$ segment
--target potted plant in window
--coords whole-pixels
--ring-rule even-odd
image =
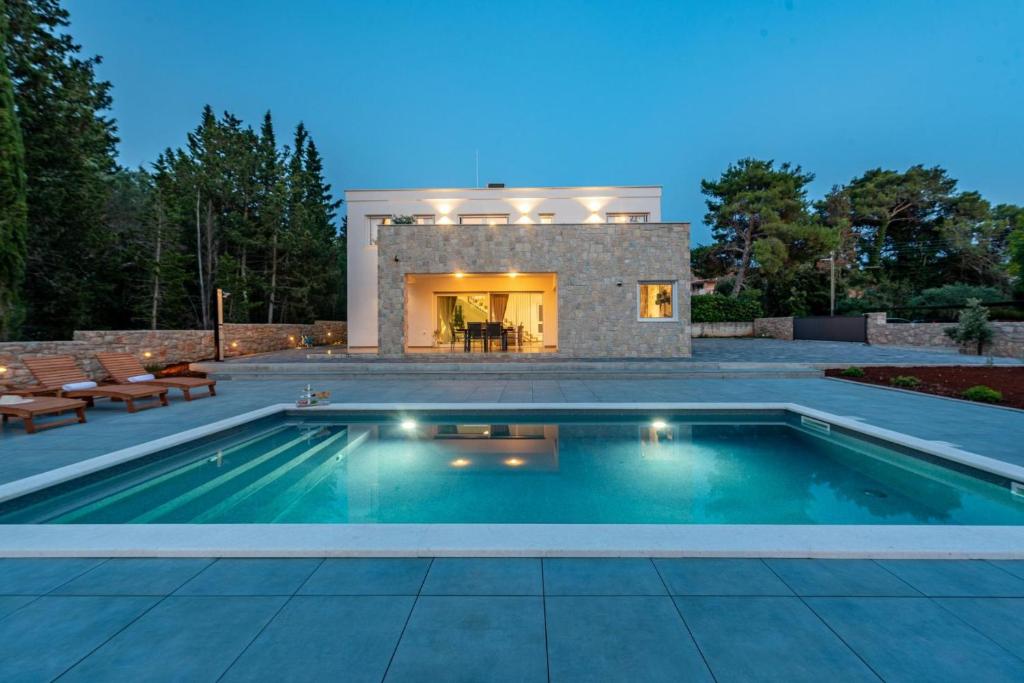
[[[659,313],[661,317],[671,317],[670,309],[671,310],[672,299],[671,290],[666,288],[660,288],[655,298],[655,303],[659,308]]]

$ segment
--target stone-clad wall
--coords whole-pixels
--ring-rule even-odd
[[[767,337],[785,340],[793,340],[793,317],[772,317],[770,318],[757,318],[754,322],[754,336],[759,337]]]
[[[25,356],[56,355],[72,355],[87,374],[98,380],[105,375],[95,357],[97,352],[125,352],[135,354],[144,365],[166,365],[210,359],[214,354],[213,332],[208,330],[128,330],[124,331],[75,331],[73,341],[32,341],[0,343],[0,366],[7,369],[0,374],[0,385],[20,386],[32,384],[31,374],[19,360]],[[279,350],[296,346],[303,335],[312,335],[316,344],[344,344],[347,339],[347,323],[338,321],[318,321],[307,325],[224,324],[225,356],[230,357]]]
[[[691,328],[691,336],[698,338],[721,338],[750,337],[754,336],[754,322],[710,322],[708,323],[692,323]]]
[[[944,331],[954,323],[886,323],[886,313],[882,312],[868,313],[868,340],[870,344],[908,346],[923,346],[957,348],[958,344],[948,337]],[[991,322],[995,337],[985,352],[995,356],[1024,358],[1024,322]]]
[[[690,355],[689,225],[684,223],[651,223],[643,224],[455,226],[420,225],[381,226],[378,233],[379,277],[379,347],[382,355],[403,354],[406,339],[405,308],[405,277],[410,274],[448,274],[456,271],[486,273],[555,273],[557,278],[558,353],[570,357],[665,357]],[[637,282],[646,280],[675,280],[680,319],[669,322],[638,322]]]

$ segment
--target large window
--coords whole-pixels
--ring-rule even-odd
[[[459,216],[459,223],[465,225],[503,225],[509,223],[509,214],[464,214]]]
[[[430,225],[435,223],[435,216],[432,214],[418,214],[414,216],[415,220],[415,224],[420,225]]]
[[[671,281],[663,281],[659,282],[638,282],[638,319],[642,321],[671,321],[677,319],[677,311],[675,298],[676,283]]]
[[[607,213],[607,223],[648,223],[649,214],[645,212],[636,212],[628,213],[625,212],[621,213]]]
[[[437,342],[443,345],[458,337],[458,331],[464,329],[472,322],[500,322],[506,328],[514,331],[517,339],[521,337],[523,343],[541,343],[543,339],[543,294],[539,292],[466,292],[462,293],[435,293],[437,317],[435,328],[437,332]]]
[[[370,245],[376,245],[378,238],[378,229],[380,225],[390,225],[392,222],[392,217],[384,215],[368,215],[366,218],[369,228],[370,240]]]

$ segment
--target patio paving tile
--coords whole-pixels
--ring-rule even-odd
[[[989,561],[989,563],[1020,578],[1024,579],[1024,560],[1001,560],[997,561]]]
[[[26,595],[8,595],[6,596],[0,596],[0,619],[16,611],[36,599],[36,596]]]
[[[317,594],[326,595],[418,595],[431,560],[424,558],[341,558],[325,560],[299,591],[300,595]]]
[[[97,681],[214,681],[221,675],[273,617],[287,599],[283,597],[184,597],[170,596],[73,668],[61,680],[93,683]],[[66,600],[87,598],[61,598]],[[106,598],[110,600],[128,598]]]
[[[1000,645],[1024,661],[1024,599],[1018,598],[936,598],[936,602]]]
[[[712,672],[719,683],[731,681],[845,681],[878,680],[871,670],[797,597],[721,597],[689,596],[674,598]]]
[[[54,594],[71,595],[169,595],[212,563],[212,559],[194,558],[171,559],[143,558],[115,558],[107,561],[55,590]]]
[[[541,560],[533,558],[437,558],[432,563],[422,590],[423,595],[541,595],[543,591],[541,576]]]
[[[239,559],[229,558],[216,561],[176,591],[177,595],[251,596],[262,595],[293,595],[321,563],[320,559]]]
[[[543,562],[545,594],[550,595],[666,595],[665,587],[650,560],[645,558],[545,558]]]
[[[74,665],[142,614],[156,602],[157,598],[129,597],[43,597],[0,621],[0,681],[40,681],[51,680]]]
[[[712,681],[710,673],[670,598],[642,596],[560,597],[547,597],[546,607],[549,661],[552,681]]]
[[[385,680],[390,681],[547,681],[543,603],[541,597],[475,596],[421,596],[416,603]]]
[[[794,594],[760,559],[736,559],[684,558],[680,559],[655,559],[654,563],[672,595],[767,595],[786,596]]]
[[[957,596],[980,597],[1024,597],[1024,580],[984,561],[922,560],[883,560],[878,563],[924,594],[938,597]]]
[[[0,594],[9,595],[41,595],[49,592],[102,563],[103,559],[86,558],[82,559],[55,559],[0,559]]]
[[[293,598],[289,602],[227,672],[223,681],[267,680],[304,682],[314,680],[381,681],[415,601],[413,596],[310,596]]]
[[[922,598],[808,598],[808,604],[885,680],[890,682],[975,680],[990,683],[1001,681],[1020,681],[1024,672],[1024,663],[931,600]]]
[[[919,592],[897,577],[871,560],[766,559],[766,563],[796,594],[804,596],[919,596]]]

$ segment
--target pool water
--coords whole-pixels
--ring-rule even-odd
[[[842,433],[809,428],[789,412],[759,414],[429,415],[379,415],[306,419],[292,416],[263,420],[225,436],[146,458],[144,462],[12,501],[0,507],[0,523],[115,524],[212,523],[614,523],[705,524],[973,524],[1012,525],[1024,523],[1024,501],[994,476],[953,470],[928,458]]]

